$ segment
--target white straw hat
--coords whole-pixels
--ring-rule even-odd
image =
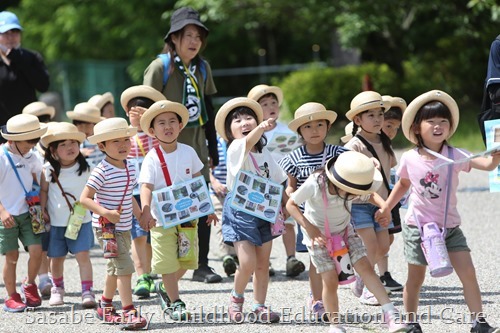
[[[318,120],[328,120],[330,124],[333,124],[337,117],[337,113],[330,110],[326,110],[325,106],[322,104],[314,102],[309,102],[302,105],[295,111],[294,118],[288,125],[289,129],[297,133],[298,128],[303,125],[311,121]]]
[[[254,100],[258,102],[260,98],[261,98],[265,95],[270,94],[274,94],[278,100],[278,104],[280,107],[283,101],[283,93],[281,89],[279,87],[275,86],[269,86],[265,84],[259,84],[251,89],[248,94],[247,97]]]
[[[378,108],[382,108],[385,113],[390,107],[389,103],[384,103],[382,96],[378,93],[374,91],[363,91],[357,95],[353,98],[350,105],[351,109],[346,113],[346,117],[351,121],[353,120],[355,116],[365,111],[372,109]]]
[[[103,120],[94,126],[94,134],[86,139],[92,144],[97,144],[97,143],[115,139],[134,136],[137,132],[137,128],[133,127],[130,127],[125,119],[118,117],[114,117]]]
[[[51,120],[55,115],[55,108],[51,106],[48,106],[46,103],[38,101],[37,102],[33,102],[29,104],[24,107],[22,113],[25,114],[30,114],[38,117],[41,116],[45,115],[49,115]]]
[[[47,130],[47,125],[43,123],[40,123],[38,117],[30,114],[19,114],[10,118],[7,122],[5,126],[2,125],[1,134],[6,140],[17,141],[24,141],[36,139],[40,138]]]

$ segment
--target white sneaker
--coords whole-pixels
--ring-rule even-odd
[[[328,331],[328,333],[345,333],[347,332],[345,328],[343,326],[337,325],[335,326],[331,325]]]
[[[52,287],[51,291],[51,295],[49,301],[49,305],[52,306],[63,305],[64,303],[63,299],[65,292],[63,288],[59,287]]]
[[[87,290],[82,292],[82,307],[86,309],[95,308],[97,304],[95,300],[95,296],[93,292],[91,290]]]
[[[373,294],[365,287],[362,294],[359,298],[359,301],[363,304],[367,305],[376,306],[380,305],[379,302]]]
[[[356,275],[355,276],[356,280],[352,283],[350,284],[351,290],[355,297],[359,298],[362,294],[363,292],[364,284],[360,276]]]

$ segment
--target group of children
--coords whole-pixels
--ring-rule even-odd
[[[309,310],[330,321],[329,333],[347,332],[340,322],[337,290],[343,276],[337,270],[331,244],[334,236],[342,239],[349,261],[356,273],[351,289],[363,304],[380,305],[389,332],[423,332],[415,316],[427,263],[421,248],[421,231],[417,226],[447,218],[445,239],[452,264],[464,285],[464,295],[474,321],[471,332],[492,333],[500,331],[490,326],[482,315],[482,301],[467,242],[461,230],[456,204],[458,173],[472,169],[493,170],[500,162],[500,153],[474,159],[449,169],[433,169],[443,157],[465,153],[449,146],[447,142],[458,126],[458,106],[447,93],[435,90],[421,95],[408,105],[400,98],[381,95],[373,91],[365,91],[354,97],[346,116],[351,122],[344,147],[324,142],[338,115],[319,103],[309,102],[298,108],[287,130],[299,134],[304,144],[285,156],[277,156],[266,149],[266,143],[286,128],[278,120],[283,94],[278,87],[258,85],[245,97],[234,98],[225,103],[216,114],[215,127],[219,136],[219,163],[212,173],[212,198],[218,200],[218,214],[209,214],[207,224],[219,222],[224,269],[228,276],[234,274],[234,286],[229,296],[228,316],[233,322],[240,323],[244,320],[245,290],[252,276],[253,290],[252,310],[259,322],[279,322],[281,317],[266,304],[272,243],[281,234],[272,232],[271,224],[230,204],[239,172],[243,170],[283,186],[282,216],[286,224],[283,238],[287,256],[287,275],[296,276],[305,270],[305,265],[295,258],[295,222],[302,228],[303,242],[310,256],[309,272],[310,292],[306,297]],[[44,249],[50,259],[51,283],[50,305],[64,304],[63,263],[68,251],[76,255],[82,283],[82,305],[87,308],[97,307],[97,316],[106,323],[120,324],[127,329],[141,329],[148,323],[134,308],[132,294],[146,298],[152,290],[159,294],[162,310],[174,320],[189,320],[190,314],[180,296],[179,281],[186,271],[198,268],[197,254],[188,260],[178,259],[178,228],[163,229],[159,213],[152,204],[152,192],[201,175],[203,164],[193,148],[176,141],[190,115],[184,105],[166,100],[162,94],[149,86],[133,86],[122,93],[121,103],[131,122],[115,117],[102,120],[99,108],[83,102],[66,115],[75,123],[42,123],[32,114],[17,115],[10,119],[0,133],[8,141],[0,152],[0,183],[12,190],[0,192],[0,251],[6,257],[3,275],[8,297],[3,305],[6,311],[17,312],[42,305],[35,281]],[[386,292],[403,288],[388,273],[387,254],[395,234],[402,230],[409,273],[403,297],[407,319],[405,323]],[[93,292],[92,269],[89,254],[95,234],[105,251],[110,251],[102,297],[96,302]],[[51,227],[43,250],[41,234],[32,232],[31,200],[24,200],[34,183],[40,184],[40,206],[43,218]],[[417,146],[404,154],[397,170],[397,184],[391,183],[391,169],[398,164],[390,143],[401,125],[404,136]],[[29,252],[28,275],[21,287],[24,301],[15,289],[18,238]],[[68,224],[77,212],[78,204],[88,209],[81,217],[82,223],[76,239],[67,238]],[[90,168],[81,148],[85,141],[97,148],[103,158]],[[398,221],[397,204],[409,190],[410,208],[404,222]],[[430,179],[441,195],[427,196],[423,179]],[[39,140],[44,162],[43,167],[32,150]],[[118,289],[122,312],[118,314],[112,302]],[[161,282],[154,284],[150,272],[161,275]],[[132,273],[138,273],[137,287],[132,288]],[[91,131],[81,130],[86,123],[96,124]],[[113,229],[112,243],[103,233]],[[196,230],[198,220],[187,223]],[[374,272],[375,263],[379,268],[380,277]]]

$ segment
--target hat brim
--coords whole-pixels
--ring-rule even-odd
[[[363,104],[360,105],[355,108],[348,111],[345,116],[351,121],[353,121],[354,117],[359,114],[365,111],[376,108],[382,108],[384,111],[384,113],[389,110],[391,105],[388,103],[384,103],[383,101],[377,100],[378,101],[374,101]]]
[[[208,36],[209,30],[209,29],[199,21],[194,19],[186,19],[172,26],[171,27],[169,31],[164,38],[164,41],[167,42],[169,41],[171,34],[181,30],[182,29],[186,26],[192,24],[200,27],[204,29]]]
[[[353,137],[353,135],[351,134],[343,136],[339,139],[344,143],[346,143],[350,141]]]
[[[184,128],[188,124],[189,120],[189,114],[187,110],[183,105],[179,103],[166,100],[161,100],[154,103],[160,102],[164,104],[164,106],[160,108],[153,108],[151,107],[141,116],[140,123],[141,128],[148,136],[155,137],[154,134],[150,133],[148,129],[149,129],[154,118],[163,113],[170,112],[175,113],[181,117],[181,121]]]
[[[332,158],[326,163],[325,170],[326,174],[329,180],[336,186],[340,189],[352,194],[359,195],[367,195],[371,194],[375,192],[379,189],[383,182],[383,178],[381,173],[376,167],[374,170],[374,174],[372,183],[369,189],[363,190],[359,189],[346,185],[336,178],[330,171],[331,166],[336,160],[336,158]]]
[[[260,124],[263,120],[263,112],[262,108],[259,103],[252,99],[244,97],[238,97],[230,100],[225,103],[219,110],[216,115],[215,122],[215,127],[218,134],[226,141],[229,141],[225,133],[225,127],[224,125],[226,118],[231,111],[238,107],[247,107],[251,109],[256,114],[257,118],[257,123]]]
[[[77,142],[82,143],[84,141],[86,137],[85,133],[81,132],[76,132],[78,133],[63,133],[51,134],[44,136],[40,139],[40,143],[45,147],[48,147],[50,143],[57,141],[72,140],[79,141]]]
[[[137,128],[135,127],[129,127],[125,129],[121,128],[116,130],[112,130],[108,132],[91,136],[90,135],[87,139],[91,144],[95,144],[106,141],[122,138],[127,137],[131,137],[137,134]]]
[[[17,29],[22,31],[23,30],[21,26],[17,24],[6,24],[0,28],[0,33],[4,33],[10,30]]]
[[[322,111],[313,113],[299,117],[291,121],[288,126],[291,131],[297,132],[298,128],[303,125],[309,122],[317,120],[328,120],[330,124],[330,125],[334,123],[337,118],[337,113],[333,111],[329,110],[325,110],[327,111]]]
[[[93,117],[89,115],[84,114],[75,112],[73,111],[67,111],[66,114],[69,119],[74,120],[80,121],[97,124],[99,121],[106,119],[103,117]]]
[[[47,125],[43,123],[40,124],[40,129],[34,131],[19,133],[5,133],[4,130],[6,128],[2,128],[1,133],[2,137],[6,139],[6,140],[17,141],[23,141],[37,139],[41,137],[47,130]]]
[[[453,121],[453,126],[450,130],[449,134],[447,138],[448,139],[453,135],[457,128],[459,123],[459,109],[457,103],[451,96],[444,92],[439,90],[432,90],[417,97],[410,103],[403,114],[401,126],[404,135],[408,140],[414,144],[418,144],[418,141],[415,135],[411,129],[413,122],[418,111],[426,104],[433,101],[438,101],[447,106],[451,113]]]
[[[127,111],[127,106],[130,101],[135,98],[144,97],[142,98],[147,98],[155,102],[167,99],[162,93],[151,87],[147,86],[134,86],[126,89],[122,94],[120,100],[121,105],[124,110]]]

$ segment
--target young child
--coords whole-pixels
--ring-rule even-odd
[[[103,94],[102,95],[98,94],[91,97],[88,101],[88,103],[92,105],[97,107],[100,111],[100,113],[101,117],[106,118],[110,118],[115,117],[114,97],[111,92],[107,92]]]
[[[361,153],[378,160],[384,179],[390,179],[390,169],[396,165],[397,161],[389,139],[382,130],[384,119],[384,112],[388,110],[390,105],[383,102],[381,95],[373,91],[364,91],[355,96],[351,102],[351,109],[346,113],[346,117],[353,122],[352,138],[344,147]],[[378,208],[366,200],[358,199],[352,203],[352,222],[356,231],[362,240],[367,250],[367,257],[373,267],[389,250],[389,236],[388,229],[393,227],[392,222],[384,227],[375,221],[374,215]],[[363,288],[362,280],[357,276],[356,283],[351,284],[351,289],[360,302],[367,305],[379,305],[377,299],[367,288]],[[387,198],[389,191],[385,181],[383,185],[376,191],[384,200]]]
[[[37,307],[41,305],[41,299],[35,281],[39,269],[42,251],[40,234],[34,234],[32,227],[31,218],[25,198],[25,191],[30,191],[41,170],[41,165],[38,159],[31,153],[31,149],[35,146],[39,139],[46,131],[46,126],[40,123],[36,116],[25,114],[21,114],[12,117],[8,120],[6,126],[1,127],[1,135],[8,142],[0,148],[0,183],[3,190],[0,193],[0,253],[5,256],[5,263],[3,269],[3,279],[7,293],[7,297],[4,303],[4,310],[8,312],[22,312],[28,307]],[[28,270],[28,276],[21,286],[21,290],[24,295],[24,303],[16,289],[16,269],[19,256],[18,243],[19,239],[29,253]],[[16,175],[15,169],[11,166],[11,160],[15,164],[20,180]]]
[[[459,120],[459,109],[454,99],[446,93],[438,90],[434,90],[423,94],[414,99],[403,114],[402,127],[405,137],[417,147],[404,153],[397,172],[399,179],[381,212],[383,213],[392,209],[405,193],[410,189],[410,205],[403,226],[403,233],[405,248],[405,256],[408,263],[408,278],[405,285],[403,302],[410,321],[415,321],[418,308],[420,291],[425,278],[427,262],[422,251],[420,229],[416,224],[424,225],[429,222],[436,222],[442,229],[445,218],[446,193],[449,192],[449,204],[446,219],[446,245],[452,265],[462,283],[466,303],[474,320],[470,333],[485,333],[500,332],[499,328],[492,328],[483,317],[482,300],[474,267],[467,242],[460,227],[461,222],[457,207],[456,195],[460,171],[468,172],[473,168],[481,170],[494,170],[500,162],[500,154],[496,153],[489,157],[479,157],[468,162],[453,165],[451,175],[448,166],[436,169],[433,168],[442,163],[441,156],[457,159],[464,156],[462,150],[449,146],[448,141],[456,130]],[[430,186],[440,190],[437,195],[429,196],[427,189]],[[421,333],[422,329],[418,323],[413,322],[414,332]],[[452,187],[447,190],[448,183]]]
[[[63,298],[65,293],[63,274],[66,255],[70,252],[75,255],[80,271],[82,290],[82,307],[87,308],[94,308],[96,304],[94,294],[92,290],[93,284],[93,278],[92,265],[90,260],[89,251],[93,243],[93,235],[90,212],[86,209],[77,238],[73,240],[65,237],[68,225],[68,220],[72,212],[74,203],[81,193],[90,175],[89,167],[84,157],[79,150],[79,146],[85,139],[85,134],[79,132],[75,125],[61,122],[50,125],[50,129],[41,139],[42,145],[46,147],[44,156],[47,162],[43,165],[43,175],[41,179],[41,193],[40,197],[42,210],[50,217],[51,224],[48,254],[50,261],[53,285],[49,302],[51,306],[64,304]]]
[[[279,313],[272,311],[265,303],[269,280],[269,262],[273,238],[278,237],[271,234],[271,223],[231,207],[230,203],[233,193],[229,191],[223,208],[222,231],[225,243],[234,246],[239,260],[239,266],[234,279],[234,287],[230,296],[229,316],[231,321],[242,322],[243,317],[244,290],[253,274],[254,303],[252,309],[258,321],[275,323],[280,320]],[[263,121],[263,112],[260,104],[249,98],[240,97],[232,99],[225,103],[217,113],[215,121],[216,132],[227,142],[227,188],[232,190],[237,175],[240,170],[245,170],[270,179],[276,183],[283,184],[286,180],[286,175],[274,160],[270,153],[264,146],[266,141],[263,137],[265,131],[273,127],[275,121],[274,117]],[[288,196],[284,192],[282,202],[286,203]]]
[[[287,204],[287,208],[293,217],[305,229],[304,240],[307,245],[311,259],[322,279],[323,285],[323,299],[330,321],[329,333],[345,333],[346,331],[339,323],[339,303],[337,293],[339,277],[335,267],[334,260],[326,247],[326,243],[331,235],[327,235],[325,229],[325,220],[328,216],[328,224],[331,234],[348,235],[345,236],[351,263],[368,287],[382,304],[384,322],[388,327],[389,332],[407,332],[408,328],[405,324],[401,323],[399,313],[389,299],[385,290],[366,257],[366,251],[361,240],[354,231],[350,223],[350,214],[352,202],[356,197],[363,196],[375,205],[381,206],[384,202],[375,192],[382,182],[380,171],[376,170],[372,161],[364,155],[354,151],[344,153],[329,160],[324,168],[320,169],[312,174],[299,189],[292,194]],[[389,213],[387,217],[380,216],[379,223],[387,225],[390,220]],[[299,209],[299,205],[305,202],[304,214]]]
[[[314,171],[325,166],[326,161],[348,150],[342,147],[325,143],[326,138],[329,130],[336,119],[338,115],[333,111],[327,110],[321,103],[310,102],[302,105],[295,112],[294,118],[289,125],[290,130],[298,133],[303,139],[305,144],[293,151],[278,163],[288,175],[288,184],[286,191],[289,196],[299,188]],[[309,273],[309,280],[311,292],[307,297],[306,303],[309,310],[321,317],[324,312],[324,308],[322,300],[322,282],[321,277],[316,271],[315,265],[310,260]]]
[[[382,130],[391,141],[395,138],[401,125],[402,115],[407,105],[405,100],[399,97],[393,97],[385,94],[382,98],[384,102],[390,104],[390,109],[384,113],[384,120]],[[389,253],[386,253],[377,263],[381,281],[388,292],[397,291],[402,291],[403,287],[400,283],[394,280],[388,269],[388,261]],[[393,228],[389,228],[389,241],[391,246],[394,241],[394,234],[401,232],[401,221],[399,213],[399,209],[396,213],[392,213]],[[395,173],[395,168],[391,168],[391,176],[389,182],[391,189],[395,184],[395,180],[393,176]]]
[[[188,110],[182,104],[165,100],[161,100],[153,104],[142,116],[140,121],[141,127],[150,136],[155,138],[160,142],[160,146],[147,154],[142,165],[139,181],[141,188],[140,192],[143,214],[141,221],[141,227],[146,230],[151,230],[152,260],[152,272],[162,275],[162,282],[156,284],[156,291],[160,296],[161,308],[173,321],[189,320],[191,316],[184,302],[180,299],[178,282],[187,270],[198,268],[198,250],[192,260],[180,261],[178,257],[178,235],[176,227],[164,229],[159,218],[160,212],[151,207],[152,199],[152,191],[166,187],[201,175],[203,164],[193,148],[177,141],[180,132],[188,121],[189,117]],[[193,228],[197,228],[198,220],[188,222]],[[215,217],[212,213],[208,218],[206,223],[211,223]],[[198,249],[198,239],[194,238],[196,243],[191,245]],[[166,170],[163,169],[161,160],[165,160]],[[170,179],[166,179],[164,172],[168,174]]]
[[[128,159],[134,163],[139,172],[147,152],[159,146],[159,141],[145,133],[140,126],[140,120],[142,116],[153,103],[165,99],[163,95],[152,87],[143,85],[128,87],[122,94],[120,101],[133,127],[137,127],[138,131],[136,135],[131,138],[131,150],[129,154]],[[151,263],[152,253],[150,232],[142,229],[137,219],[133,217],[131,230],[132,238],[132,256],[135,268],[138,278],[132,294],[142,298],[148,298],[155,288],[154,282],[151,276]],[[133,195],[140,206],[140,189],[138,185],[134,189]]]
[[[81,203],[92,212],[92,223],[100,243],[104,250],[104,243],[102,239],[102,229],[101,220],[106,219],[115,225],[115,233],[118,257],[107,259],[107,269],[102,297],[98,304],[97,317],[105,323],[122,324],[124,329],[141,329],[147,325],[146,319],[140,316],[132,302],[131,276],[134,271],[134,266],[129,253],[131,241],[132,214],[140,218],[140,209],[132,194],[133,188],[136,183],[136,169],[134,164],[127,160],[131,145],[130,138],[136,134],[137,129],[128,126],[127,121],[121,118],[109,118],[97,124],[94,129],[94,135],[87,138],[91,144],[96,144],[106,157],[94,168],[80,197]],[[122,306],[122,315],[118,314],[112,304],[117,287]]]
[[[73,111],[67,111],[66,115],[78,129],[78,130],[86,135],[86,140],[81,144],[80,148],[90,167],[92,169],[105,158],[105,154],[98,149],[97,145],[89,144],[88,137],[93,135],[94,131],[94,126],[102,120],[105,119],[100,116],[100,110],[95,106],[89,103],[83,102],[85,103],[80,103],[75,106]]]
[[[283,92],[278,86],[270,86],[263,84],[259,84],[250,90],[247,97],[257,101],[261,106],[263,110],[263,120],[276,119],[271,129],[265,131],[266,140],[271,140],[276,133],[293,133],[286,125],[278,121],[280,111],[280,107],[283,101]],[[305,270],[305,265],[295,257],[296,237],[293,219],[288,218],[285,222],[285,232],[282,237],[287,257],[286,260],[286,276],[294,277],[297,276]],[[283,158],[286,154],[282,154],[277,150],[273,150],[272,155],[276,162]],[[270,266],[270,274],[274,276],[274,270]]]

